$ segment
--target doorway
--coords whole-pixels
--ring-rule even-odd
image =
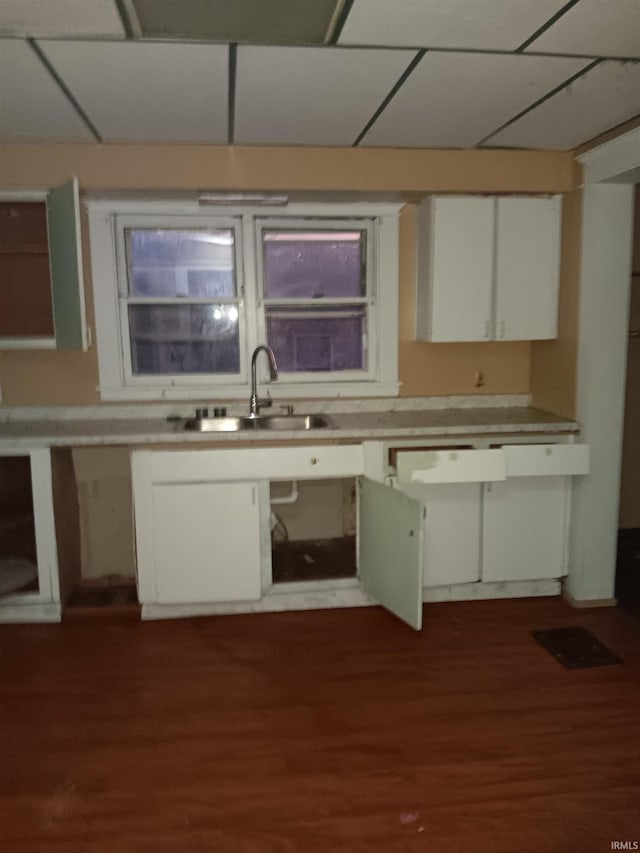
[[[624,427],[621,476],[620,505],[615,594],[621,607],[640,620],[640,183],[635,188],[633,246],[629,319]]]

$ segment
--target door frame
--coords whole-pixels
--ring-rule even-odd
[[[614,594],[626,376],[627,340],[633,224],[634,185],[640,181],[640,131],[638,127],[579,156],[576,161],[583,167],[583,210],[577,362],[577,418],[581,426],[581,439],[592,447],[592,466],[590,476],[574,478],[569,571],[565,587],[565,596],[576,605],[615,604]]]

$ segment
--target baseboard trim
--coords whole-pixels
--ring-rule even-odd
[[[308,591],[302,591],[303,583],[295,585],[300,588],[293,592],[267,594],[260,601],[243,603],[193,604],[164,604],[142,603],[141,617],[143,621],[205,616],[310,610],[374,606],[378,603],[368,597],[360,587],[353,585],[349,587],[319,590],[313,583]],[[536,580],[527,581],[483,583],[479,582],[428,588],[423,589],[423,603],[532,597],[555,596],[560,595],[560,580]]]
[[[0,607],[0,624],[41,623],[59,623],[61,620],[61,607],[60,603],[38,603],[23,605],[4,603]]]
[[[474,601],[500,599],[559,596],[561,589],[561,584],[559,580],[531,580],[522,581],[479,582],[427,588],[423,589],[423,602],[430,603],[452,601]]]
[[[612,607],[617,606],[618,602],[617,598],[593,599],[586,599],[582,600],[576,599],[567,591],[565,589],[562,594],[563,598],[573,607],[577,609],[583,609],[605,607]]]

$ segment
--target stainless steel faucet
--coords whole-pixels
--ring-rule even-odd
[[[260,407],[269,407],[273,404],[270,395],[263,399],[258,399],[257,394],[257,384],[256,367],[257,357],[260,351],[264,351],[267,355],[269,363],[270,376],[272,380],[278,379],[278,370],[275,356],[272,349],[266,345],[259,345],[255,349],[252,355],[251,364],[251,392],[249,412],[249,417],[257,417]]]

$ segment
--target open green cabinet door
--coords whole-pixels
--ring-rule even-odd
[[[74,178],[68,183],[50,190],[47,195],[47,216],[52,298],[56,347],[66,349],[88,349],[88,339],[85,312],[78,180]]]
[[[391,487],[362,477],[359,482],[359,568],[362,585],[368,595],[416,630],[420,630],[422,625],[424,507],[422,503]]]

